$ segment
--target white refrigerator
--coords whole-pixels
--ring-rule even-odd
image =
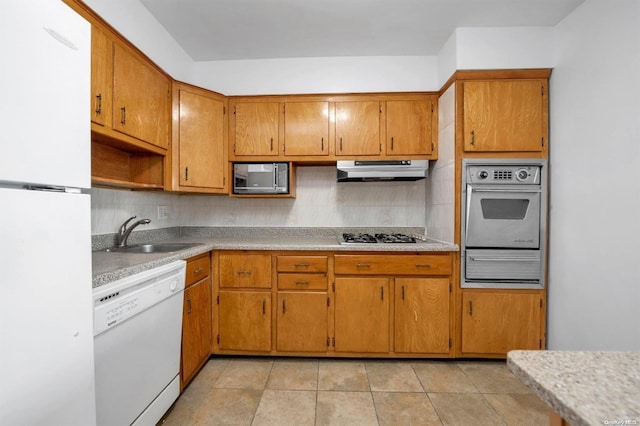
[[[94,425],[96,421],[92,322],[93,318],[91,274],[91,225],[90,196],[81,190],[90,187],[90,25],[60,0],[3,0],[0,16],[0,80],[3,86],[0,92],[0,425]]]

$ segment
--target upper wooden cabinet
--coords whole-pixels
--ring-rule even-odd
[[[227,101],[225,97],[219,94],[178,82],[173,83],[173,104],[174,116],[172,132],[172,178],[170,187],[174,190],[191,192],[228,193],[226,178],[228,167],[226,134],[227,130]]]
[[[497,80],[465,81],[462,83],[463,99],[463,148],[465,152],[527,152],[538,153],[546,151],[548,123],[547,79],[501,79]]]
[[[433,133],[437,126],[434,120],[434,99],[426,100],[399,100],[386,102],[386,155],[414,155],[418,154],[429,155],[435,150],[435,137]]]
[[[336,146],[336,156],[379,156],[382,151],[382,146],[380,141],[381,129],[382,103],[378,101],[354,101],[350,102],[336,102],[335,111]]]
[[[279,134],[279,104],[276,102],[237,102],[233,107],[232,129],[233,137],[233,154],[238,157],[247,156],[278,156]]]
[[[313,102],[285,102],[283,106],[284,120],[284,139],[283,143],[284,147],[283,151],[286,156],[327,156],[329,153],[329,102],[317,101]]]
[[[409,159],[437,159],[437,95],[429,93],[383,93],[377,94],[327,95],[297,95],[230,97],[229,107],[235,113],[230,115],[229,138],[229,161],[294,161],[298,163],[327,163],[342,159],[356,160]]]
[[[112,74],[113,64],[113,41],[104,31],[97,27],[93,26],[91,36],[91,104],[91,119],[94,123],[104,126],[112,127],[112,104],[113,82]]]
[[[113,70],[113,99],[114,115],[113,126],[115,130],[149,143],[164,148],[168,148],[169,132],[170,90],[170,79],[145,60],[118,43],[114,43]]]

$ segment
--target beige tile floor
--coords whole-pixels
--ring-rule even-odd
[[[447,360],[390,360],[214,357],[210,360],[180,397],[162,422],[163,426],[184,425],[296,425],[382,425],[548,425],[549,411],[544,403],[508,371],[504,361],[487,360],[473,361]]]

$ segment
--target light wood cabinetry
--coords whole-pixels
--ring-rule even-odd
[[[389,338],[390,334],[389,323],[390,319],[389,290],[389,278],[383,277],[335,277],[335,352],[387,353],[390,351]]]
[[[433,117],[434,107],[434,99],[426,100],[399,100],[386,102],[386,155],[431,155],[435,147],[435,139],[433,134],[436,127]]]
[[[236,102],[233,107],[232,131],[233,133],[233,154],[238,157],[247,156],[268,156],[266,157],[278,156],[279,136],[279,106],[278,102]]]
[[[181,368],[181,390],[185,387],[209,358],[212,338],[212,316],[210,265],[210,252],[188,259],[186,274],[184,297],[182,335]]]
[[[325,101],[309,101],[307,102],[285,102],[283,106],[284,118],[284,132],[283,151],[286,156],[327,156],[329,152],[329,102]]]
[[[113,62],[113,40],[100,28],[93,25],[91,35],[91,107],[91,120],[95,123],[104,126],[112,127],[112,104],[113,82],[112,76]]]
[[[336,102],[335,109],[336,147],[336,156],[378,156],[382,153],[381,137],[381,131],[382,103],[378,101],[351,101],[349,102]]]
[[[448,353],[450,349],[450,278],[395,278],[395,330],[394,351],[402,353]]]
[[[286,256],[282,255],[276,257],[277,265],[277,283],[276,347],[277,351],[290,352],[326,352],[328,348],[328,313],[330,302],[327,292],[328,284],[328,256]]]
[[[178,82],[173,83],[173,105],[174,115],[172,133],[173,142],[172,147],[172,170],[171,189],[179,191],[209,193],[228,193],[226,178],[228,171],[227,144],[227,119],[226,115],[227,101],[225,97],[216,93]]]
[[[216,298],[218,317],[218,327],[217,342],[218,348],[222,350],[263,352],[271,350],[272,311],[271,272],[271,255],[258,253],[231,252],[219,254],[218,258],[219,278],[219,291]]]
[[[462,83],[463,99],[463,148],[465,152],[522,152],[539,153],[544,151],[547,142],[548,122],[547,79],[504,79],[500,80],[465,81]]]
[[[396,354],[429,354],[435,356],[449,356],[451,349],[452,324],[451,319],[451,285],[452,259],[449,253],[424,255],[404,254],[395,255],[363,254],[335,254],[335,257],[335,352],[392,352]]]
[[[528,350],[535,349],[543,349],[543,330],[542,315],[545,311],[542,292],[510,291],[477,291],[465,290],[462,295],[461,352],[465,354],[490,354],[505,355],[508,351],[518,349]]]
[[[165,149],[168,147],[169,135],[170,87],[170,79],[145,60],[118,43],[114,43],[113,67],[113,97],[114,115],[113,126],[115,130]]]

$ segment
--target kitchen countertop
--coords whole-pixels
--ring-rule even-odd
[[[640,352],[545,351],[531,351],[517,350],[508,353],[507,362],[508,367],[523,383],[529,387],[559,415],[573,426],[590,425],[640,425]]]
[[[179,243],[186,242],[203,244],[195,247],[175,252],[142,254],[115,252],[107,252],[102,248],[92,252],[93,288],[98,287],[127,276],[181,259],[186,259],[211,250],[233,250],[308,251],[391,252],[450,252],[459,250],[458,245],[430,239],[411,244],[339,244],[338,239],[339,232],[319,228],[318,233],[307,227],[299,231],[277,228],[275,232],[262,231],[258,228],[242,229],[235,233],[226,228],[222,233],[218,230],[206,228],[194,228],[175,234],[162,234],[162,238],[144,242],[144,237],[138,237],[137,241],[132,238],[130,244],[139,244],[148,242]],[[353,232],[349,229],[344,232]]]

